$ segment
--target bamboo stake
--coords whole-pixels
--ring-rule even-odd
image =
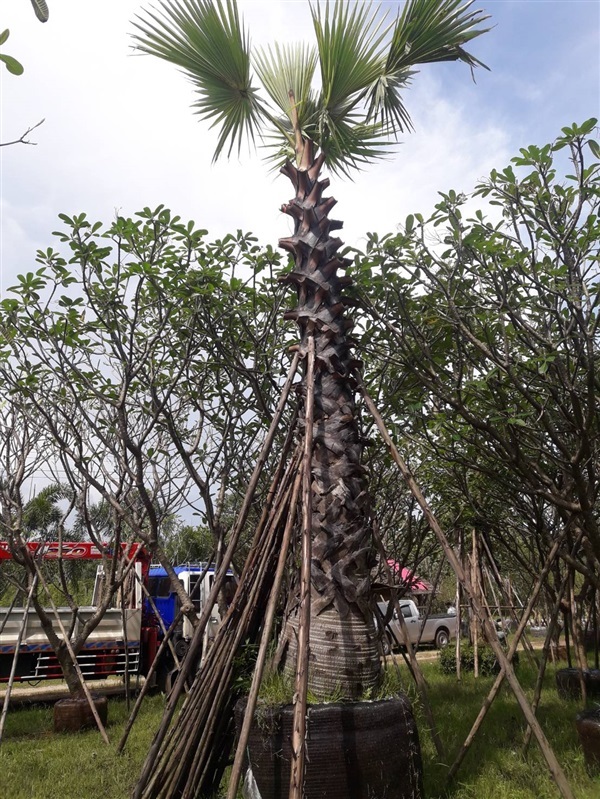
[[[461,583],[456,575],[456,602],[455,606],[457,617],[457,623],[456,646],[455,654],[457,681],[461,683],[461,635],[462,631],[461,627],[462,623],[461,592]],[[459,552],[461,565],[463,563],[464,551],[464,547],[463,528],[459,529]]]
[[[508,660],[498,639],[494,625],[486,614],[463,569],[415,480],[391,439],[381,416],[361,383],[361,389],[366,402],[379,430],[407,484],[420,506],[428,522],[444,551],[449,562],[471,599],[476,613],[484,627],[492,648],[501,666],[505,671],[508,682],[527,721],[532,728],[553,778],[564,799],[574,799],[569,783],[530,705],[511,664]]]
[[[196,656],[202,641],[202,636],[217,596],[223,583],[242,530],[248,515],[258,482],[275,437],[290,392],[301,356],[296,351],[268,432],[251,476],[242,505],[219,569],[215,575],[213,586],[208,598],[206,607],[201,615],[188,651],[188,656],[193,660]],[[159,752],[169,728],[187,677],[186,669],[182,668],[167,702],[161,722],[149,750],[137,784],[134,790],[133,799],[139,799],[159,756]]]
[[[4,699],[2,713],[0,719],[0,744],[1,742],[6,718],[9,706],[10,697],[15,679],[19,653],[25,629],[27,625],[29,610],[31,602],[37,583],[37,575],[35,575],[27,598],[17,639],[11,669]],[[15,595],[14,603],[16,601],[17,595]]]
[[[497,566],[495,559],[484,535],[480,539],[488,559],[492,572],[502,596],[505,596],[507,601],[509,601],[509,597]],[[522,640],[531,662],[536,667],[539,665],[529,638],[524,630]],[[508,609],[518,626],[519,620],[514,605],[509,602],[509,606],[499,606],[499,614],[501,609]],[[560,535],[560,540],[563,540],[564,535]],[[492,584],[490,580],[490,588]]]
[[[229,780],[227,799],[235,799],[239,785],[245,752],[255,711],[273,625],[277,603],[279,599],[295,518],[294,510],[296,506],[303,477],[303,468],[298,473],[295,483],[275,577],[266,613],[259,651],[247,702],[243,724],[240,732],[233,765]]]
[[[410,635],[395,591],[392,598],[394,607],[400,626],[404,646],[408,654],[411,673],[415,681],[428,723],[430,733],[439,758],[443,760],[446,755],[444,746],[438,731],[428,694],[427,684],[417,659],[415,649],[410,639]],[[393,583],[393,577],[391,569],[387,561],[386,553],[378,531],[374,526],[373,531],[373,538],[379,552],[385,573],[389,584]]]
[[[473,591],[475,595],[479,596],[479,587],[477,561],[477,552],[476,531],[473,527],[472,532],[471,576],[471,582],[473,587]],[[479,676],[478,636],[478,620],[475,612],[473,612],[471,625],[474,660],[474,677],[476,680]]]
[[[167,630],[161,616],[147,588],[139,576],[134,572],[147,598],[163,632],[163,638],[150,667],[145,677],[145,681],[139,693],[116,750],[118,754],[122,753],[131,730],[134,724],[144,699],[152,684],[152,680],[165,650],[168,646],[178,669],[181,665],[172,642],[172,636],[183,616],[184,612],[181,607]],[[214,551],[195,585],[189,599],[192,599],[200,588],[202,582],[208,570],[208,564],[213,561]]]
[[[120,589],[121,599],[121,614],[123,630],[123,636],[125,660],[125,671],[124,675],[125,691],[125,698],[127,711],[130,712],[131,708],[130,686],[129,677],[129,654],[127,628],[127,620],[125,596],[125,583],[123,582]]]
[[[532,708],[536,713],[541,696],[544,676],[548,658],[548,653],[553,654],[553,649],[551,645],[555,627],[558,621],[558,618],[564,593],[568,585],[568,574],[562,581],[558,592],[553,610],[549,620],[537,677],[532,704]],[[522,749],[524,758],[526,757],[531,738],[532,731],[530,726],[528,726],[524,736]]]
[[[450,783],[461,764],[482,723],[489,708],[497,695],[504,680],[505,674],[504,669],[502,668],[487,696],[472,727],[448,772],[446,783]],[[561,540],[557,540],[551,550],[542,571],[537,580],[527,606],[523,614],[508,651],[507,658],[511,662],[537,599],[558,552]]]
[[[63,625],[47,584],[43,575],[36,561],[33,561],[37,575],[45,590],[55,617],[62,634],[67,649],[72,661],[81,685],[84,694],[101,735],[106,744],[110,743],[104,727],[98,713],[94,702],[78,662],[67,633]]]
[[[300,584],[300,599],[297,658],[296,666],[292,742],[292,756],[290,774],[289,799],[302,799],[305,770],[306,752],[306,729],[311,603],[311,573],[312,481],[311,462],[313,446],[314,402],[315,376],[315,345],[314,336],[311,330],[308,336],[307,368],[305,378],[306,392],[302,498],[302,546]]]
[[[574,571],[572,568],[568,570],[570,575],[569,584],[569,591],[570,613],[572,628],[572,637],[579,674],[579,678],[583,708],[587,703],[587,688],[585,680],[584,672],[587,665],[582,657],[581,644],[577,620],[577,612],[574,588]]]
[[[278,553],[279,538],[277,532],[284,514],[288,508],[292,487],[289,483],[298,466],[298,461],[295,456],[288,464],[281,488],[277,493],[277,501],[269,513],[267,522],[258,530],[239,582],[238,590],[186,701],[172,735],[158,759],[159,764],[146,786],[137,786],[135,795],[170,797],[171,790],[183,791],[182,796],[192,795],[200,789],[199,779],[205,781],[211,757],[215,750],[209,744],[214,737],[216,727],[228,722],[230,715],[225,706],[231,694],[231,675],[234,659],[248,634],[250,621],[262,601],[261,592],[272,582],[269,573],[271,561]],[[200,740],[190,732],[195,729],[201,730]],[[184,778],[186,783],[183,789],[180,784]]]

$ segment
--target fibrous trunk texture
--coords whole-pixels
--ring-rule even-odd
[[[322,198],[330,180],[318,178],[324,159],[319,155],[306,170],[287,163],[282,170],[295,187],[295,197],[281,209],[294,219],[294,234],[280,241],[280,246],[293,254],[294,269],[282,279],[297,288],[297,307],[286,314],[286,318],[296,320],[301,332],[300,354],[306,356],[308,335],[314,335],[315,352],[313,448],[311,462],[312,508],[311,612],[309,690],[321,697],[334,693],[353,700],[378,683],[381,669],[372,614],[369,609],[370,569],[374,562],[371,541],[369,496],[366,472],[361,463],[363,445],[355,401],[356,381],[354,375],[360,364],[353,358],[349,333],[353,323],[345,313],[347,302],[342,293],[352,279],[337,272],[348,263],[337,254],[342,241],[329,234],[342,223],[330,220],[327,215],[336,202],[333,198]],[[292,673],[295,664],[298,617],[292,613],[287,625],[289,648],[286,668]]]

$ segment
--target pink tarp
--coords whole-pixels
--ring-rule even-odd
[[[395,576],[399,578],[404,585],[408,586],[411,591],[416,592],[430,592],[432,588],[431,584],[419,577],[415,575],[407,568],[403,568],[395,560],[388,560],[387,562]]]

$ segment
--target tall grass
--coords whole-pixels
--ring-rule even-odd
[[[453,676],[443,675],[436,661],[421,664],[429,685],[435,718],[448,753],[445,764],[439,761],[427,730],[425,718],[406,668],[390,668],[386,678],[388,694],[401,689],[411,696],[419,725],[424,764],[426,799],[555,799],[558,794],[534,739],[526,758],[521,750],[526,727],[522,714],[508,686],[502,688],[452,785],[446,793],[446,771],[467,734],[493,681],[492,677],[476,679],[467,673],[459,684]],[[106,746],[96,731],[57,735],[52,732],[52,708],[15,709],[9,713],[4,739],[0,748],[0,799],[128,799],[162,713],[163,696],[148,697],[130,737],[124,756],[116,755],[115,748],[128,715],[124,700],[110,698],[108,732],[112,745]],[[578,702],[559,699],[555,689],[553,669],[549,669],[538,717],[572,786],[576,799],[598,799],[600,795],[600,777],[592,779],[586,772],[573,721],[580,708]],[[531,691],[536,676],[533,668],[522,658],[518,673],[523,685]],[[392,744],[388,756],[395,756]]]
[[[155,730],[161,718],[164,698],[159,695],[146,698],[123,755],[117,755],[115,749],[128,716],[125,700],[109,698],[109,717],[107,731],[111,743],[108,747],[95,729],[75,734],[54,734],[52,730],[52,707],[40,707],[13,710],[9,713],[0,752],[0,799],[126,799],[135,784]]]
[[[423,664],[436,722],[447,751],[446,763],[440,763],[426,727],[426,722],[412,686],[408,688],[418,720],[424,764],[425,792],[428,799],[446,796],[458,799],[555,799],[559,794],[540,751],[533,737],[527,755],[523,753],[523,740],[527,726],[522,713],[506,680],[488,713],[453,783],[445,794],[447,771],[468,733],[493,682],[493,677],[474,678],[472,673],[465,674],[459,684],[454,676],[443,675],[437,662]],[[582,708],[579,702],[562,700],[557,694],[554,683],[554,669],[550,668],[545,680],[541,703],[537,714],[543,729],[553,748],[577,799],[600,799],[600,777],[592,779],[586,772],[574,722],[577,714]],[[532,699],[536,674],[534,668],[522,657],[518,672],[519,679]]]

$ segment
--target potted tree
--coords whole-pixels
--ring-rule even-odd
[[[270,158],[293,185],[293,198],[281,209],[293,219],[294,231],[279,243],[292,257],[293,267],[282,279],[296,289],[296,307],[285,315],[297,322],[300,333],[298,348],[304,368],[302,405],[298,428],[304,439],[310,467],[302,498],[305,530],[309,532],[304,551],[304,596],[298,579],[296,609],[289,614],[283,634],[288,645],[283,669],[296,679],[296,694],[305,699],[307,690],[320,699],[334,694],[347,704],[330,709],[338,718],[342,736],[353,703],[371,694],[381,681],[382,669],[370,600],[370,570],[373,564],[371,536],[371,498],[362,458],[363,444],[355,395],[360,366],[353,353],[345,290],[351,280],[341,273],[347,262],[338,254],[342,241],[331,234],[343,224],[328,217],[336,201],[324,195],[330,180],[321,174],[325,168],[335,175],[347,175],[391,153],[396,134],[412,127],[402,96],[419,64],[442,61],[462,61],[472,68],[482,64],[463,47],[483,32],[484,15],[458,0],[410,0],[389,24],[372,6],[342,2],[310,5],[316,45],[279,45],[253,53],[234,0],[175,0],[137,19],[136,49],[178,65],[198,89],[197,111],[220,128],[215,158],[241,144],[244,137],[264,136],[270,144]],[[360,747],[354,747],[347,773],[353,774],[338,795],[383,795],[380,790],[358,780]],[[402,785],[385,773],[382,778],[387,796],[412,796],[420,793],[420,776]],[[296,761],[304,742],[302,712],[295,717]],[[405,721],[409,709],[403,699],[393,714]],[[306,779],[306,796],[317,796],[319,789]],[[273,778],[287,794],[287,775]],[[366,710],[372,718],[368,725],[377,727],[377,712]],[[296,777],[297,796],[302,792],[302,777]],[[419,748],[414,732],[408,748]],[[318,71],[322,88],[313,89]]]

